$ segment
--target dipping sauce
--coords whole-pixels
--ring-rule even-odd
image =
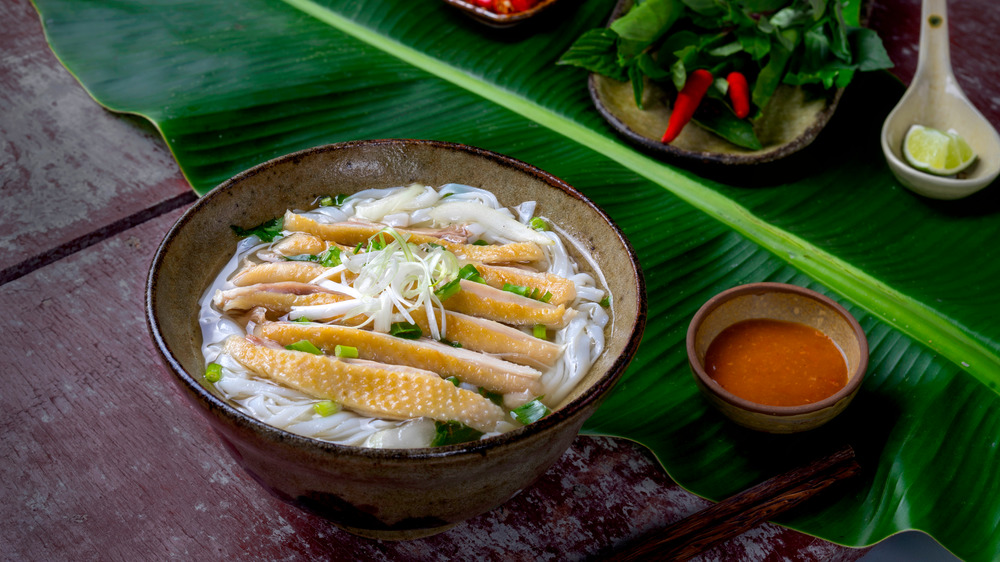
[[[728,391],[742,398],[760,404],[774,406],[799,406],[819,401],[833,394],[847,384],[847,362],[840,348],[823,332],[804,324],[767,319],[753,319],[736,323],[722,331],[710,344],[705,356],[705,366],[708,374]]]

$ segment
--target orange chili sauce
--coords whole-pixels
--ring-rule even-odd
[[[736,323],[723,330],[710,344],[705,357],[706,372],[729,392],[755,403],[774,406],[799,406],[819,401],[833,394],[847,384],[847,362],[840,348],[823,332],[804,324],[767,319],[753,319]]]

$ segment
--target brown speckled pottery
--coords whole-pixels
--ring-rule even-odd
[[[646,80],[642,95],[643,109],[637,107],[630,81],[621,82],[598,74],[591,74],[588,83],[590,95],[598,111],[623,139],[646,153],[674,162],[691,166],[711,174],[714,168],[736,168],[744,170],[749,166],[757,167],[785,159],[809,146],[828,123],[839,103],[843,88],[817,96],[802,88],[781,84],[754,127],[763,147],[757,150],[741,148],[691,122],[671,144],[665,144],[660,140],[667,127],[673,101],[656,83]],[[625,14],[632,5],[634,0],[619,0],[609,19],[609,24]],[[772,165],[764,170],[773,171]]]
[[[284,156],[252,168],[221,184],[194,204],[170,230],[155,254],[147,282],[146,311],[151,336],[172,378],[207,419],[233,457],[257,481],[279,498],[322,515],[352,533],[382,539],[408,539],[433,534],[498,506],[539,477],[567,449],[580,428],[622,374],[639,344],[645,321],[646,309],[643,280],[633,251],[617,226],[598,208],[563,181],[525,163],[482,149],[442,142],[413,140],[370,140],[323,146]],[[600,266],[614,299],[606,350],[578,388],[552,414],[527,427],[479,442],[428,449],[369,449],[337,445],[295,435],[264,424],[228,405],[205,380],[197,315],[199,298],[234,251],[238,241],[229,225],[249,227],[282,214],[286,208],[306,207],[319,196],[365,189],[409,185],[412,181],[436,186],[454,182],[490,189],[505,206],[535,199],[540,213],[565,229]]]
[[[779,283],[754,283],[733,288],[716,295],[702,306],[690,322],[686,340],[688,359],[697,385],[709,402],[726,416],[744,427],[772,433],[792,433],[812,429],[826,423],[844,410],[859,390],[868,365],[868,343],[864,332],[855,318],[840,305],[826,296],[798,286]],[[801,323],[820,330],[832,339],[845,355],[848,367],[848,381],[845,387],[821,401],[801,406],[780,407],[757,404],[730,393],[709,376],[704,367],[704,359],[709,346],[718,334],[731,325],[747,319],[770,319]]]

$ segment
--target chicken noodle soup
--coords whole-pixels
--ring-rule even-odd
[[[284,216],[249,230],[233,229],[244,237],[235,254],[200,301],[206,377],[235,406],[266,423],[305,436],[347,445],[400,448],[447,444],[497,435],[544,417],[567,397],[603,351],[610,299],[595,263],[577,264],[574,240],[535,212],[534,201],[504,209],[490,191],[454,183],[436,188],[415,184],[411,186],[366,190],[347,197],[323,197],[309,210],[289,210]]]

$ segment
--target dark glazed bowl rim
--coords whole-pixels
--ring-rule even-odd
[[[164,363],[190,396],[229,423],[250,430],[271,440],[298,448],[340,455],[357,455],[379,460],[398,459],[429,459],[470,455],[483,455],[510,442],[546,432],[557,427],[561,422],[603,397],[619,379],[635,354],[644,330],[647,312],[644,280],[635,251],[617,224],[601,209],[566,182],[532,165],[499,153],[459,143],[417,139],[374,139],[351,141],[319,146],[283,155],[254,166],[221,183],[196,201],[172,226],[158,246],[150,266],[145,289],[145,311],[147,326],[156,349]],[[299,435],[268,425],[234,408],[201,385],[188,373],[174,356],[161,330],[153,297],[156,287],[156,274],[171,244],[191,218],[210,202],[246,178],[262,173],[274,165],[313,154],[362,146],[413,146],[417,145],[461,151],[489,159],[501,165],[518,169],[531,175],[591,208],[607,222],[626,251],[634,270],[638,309],[622,352],[603,375],[582,395],[537,422],[500,435],[473,442],[432,448],[380,449],[340,445]]]
[[[693,373],[706,389],[727,402],[744,410],[767,415],[784,417],[808,414],[831,407],[842,400],[852,395],[861,385],[866,373],[869,359],[869,348],[866,334],[856,319],[841,305],[832,299],[815,291],[796,285],[772,282],[761,282],[737,286],[721,292],[704,303],[695,314],[690,322],[686,338],[686,347],[689,364]],[[764,294],[766,293],[789,293],[812,299],[821,303],[844,319],[851,327],[855,337],[858,341],[860,358],[853,377],[849,379],[846,385],[835,393],[819,401],[799,406],[772,406],[756,403],[740,397],[728,391],[710,377],[697,357],[695,342],[697,332],[705,318],[721,305],[735,298],[751,294]]]

